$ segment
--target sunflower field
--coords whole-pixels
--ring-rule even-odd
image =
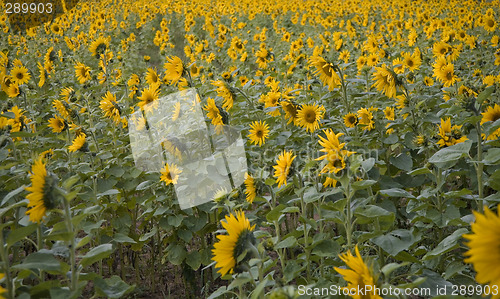
[[[16,1],[2,0],[0,9],[0,298],[432,298],[500,298],[500,1],[342,0],[265,0],[178,1],[172,0]]]

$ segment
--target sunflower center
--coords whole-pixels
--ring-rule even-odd
[[[323,73],[330,77],[333,73],[333,69],[331,65],[327,63],[328,64],[323,65],[322,69]]]
[[[450,79],[451,81],[453,76],[451,71],[447,71],[449,72],[446,72],[446,76],[445,76],[448,81],[449,81]]]
[[[313,111],[307,111],[304,116],[304,118],[306,121],[306,122],[310,123],[314,123],[316,120],[316,113]]]
[[[488,27],[493,27],[494,25],[494,21],[492,19],[488,19],[486,23]]]
[[[408,66],[411,67],[414,65],[413,59],[412,61],[411,59],[407,61]]]
[[[447,49],[443,47],[443,48],[440,49],[440,54],[443,55],[447,52]]]
[[[258,129],[255,134],[257,134],[255,135],[259,138],[262,138],[264,134],[263,130],[259,129]]]
[[[16,74],[16,78],[20,80],[21,79],[24,77],[23,73],[20,72]]]

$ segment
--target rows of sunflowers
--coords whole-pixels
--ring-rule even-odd
[[[418,298],[455,295],[500,298],[500,193],[500,1],[291,0],[287,1],[158,1],[105,0],[81,2],[38,27],[9,22],[5,0],[0,11],[0,260],[0,298],[150,298],[155,297],[294,298],[301,296],[372,298]],[[243,184],[220,189],[200,204],[183,209],[177,187],[187,169],[167,159],[155,172],[138,167],[130,146],[130,128],[153,126],[139,117],[170,93],[194,90],[198,96],[191,106],[204,114],[204,122],[215,137],[230,126],[243,137],[247,168]],[[161,142],[164,151],[179,157],[190,151],[189,145],[175,137]],[[177,104],[169,122],[174,123],[186,111]]]

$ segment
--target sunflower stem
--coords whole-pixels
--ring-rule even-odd
[[[306,273],[307,281],[309,282],[311,278],[310,263],[310,251],[308,241],[308,231],[307,224],[308,226],[306,219],[308,219],[307,214],[307,203],[305,203],[304,198],[304,191],[302,190],[300,193],[300,199],[302,214],[303,219],[304,219],[303,223],[304,239],[304,248],[306,255]],[[301,190],[303,186],[302,176],[299,173],[298,176],[300,187]]]
[[[3,228],[0,228],[0,256],[3,262],[4,266],[3,268],[5,272],[7,289],[7,298],[14,298],[14,290],[10,273],[10,269],[8,253],[6,250],[6,247],[4,243]]]
[[[75,241],[72,223],[71,218],[71,214],[69,204],[64,198],[63,203],[65,214],[66,224],[68,232],[72,234],[71,238],[70,251],[70,260],[71,266],[70,264],[71,278],[71,285],[70,289],[73,291],[77,290],[78,274],[76,268],[76,256]]]
[[[479,213],[483,213],[483,196],[484,198],[483,189],[483,170],[484,164],[482,161],[482,156],[483,152],[482,145],[482,138],[481,127],[480,122],[476,122],[476,128],[478,141],[477,152],[477,165],[476,169],[477,179],[478,190],[477,209]]]
[[[42,239],[42,233],[41,226],[39,223],[37,226],[37,251],[39,251],[43,248]],[[44,280],[44,276],[45,276],[42,270],[40,270],[40,281],[43,282]]]

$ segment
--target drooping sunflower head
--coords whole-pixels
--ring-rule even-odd
[[[297,116],[299,125],[304,128],[309,132],[313,132],[319,128],[319,121],[323,118],[325,109],[323,107],[316,104],[310,105],[312,104],[304,104],[298,112]]]
[[[387,120],[389,120],[394,121],[395,117],[395,115],[394,108],[389,106],[387,106],[384,110],[384,114]]]
[[[75,74],[80,84],[82,84],[86,82],[91,79],[90,71],[90,67],[86,66],[82,63],[78,62],[75,66]]]
[[[101,54],[104,54],[107,48],[108,50],[110,42],[106,37],[101,36],[94,40],[89,47],[89,51],[91,52],[93,57],[99,58]]]
[[[51,127],[53,132],[55,133],[59,133],[67,129],[69,127],[64,119],[59,117],[60,116],[56,116],[53,118],[49,119],[49,125],[47,126]]]
[[[338,273],[342,275],[344,279],[348,284],[347,289],[370,289],[365,286],[370,286],[372,291],[366,292],[363,298],[382,299],[375,291],[376,279],[373,274],[372,269],[368,267],[362,258],[357,246],[356,244],[355,251],[356,255],[355,256],[349,251],[346,253],[339,255],[340,259],[350,268],[348,269],[343,269],[336,267],[334,268]]]
[[[339,76],[336,72],[336,66],[332,63],[327,61],[320,56],[313,56],[310,60],[310,64],[316,68],[315,75],[319,75],[320,79],[324,85],[327,85],[330,92],[340,85],[341,81]]]
[[[276,162],[278,164],[272,167],[275,169],[274,175],[277,179],[278,184],[278,188],[280,188],[283,184],[287,186],[287,181],[286,181],[291,169],[292,163],[296,156],[295,157],[291,151],[286,151],[284,150],[279,156]]]
[[[159,95],[159,86],[158,84],[154,84],[147,87],[149,88],[144,88],[141,94],[142,95],[137,98],[141,101],[137,105],[142,109],[146,109],[147,105],[151,103],[158,99]]]
[[[86,135],[85,133],[80,133],[73,141],[71,146],[69,146],[69,152],[75,152],[79,150],[84,151],[84,152],[88,150],[87,148]]]
[[[165,70],[166,68],[165,74],[165,78],[171,83],[169,84],[173,84],[177,83],[182,76],[184,72],[184,66],[182,61],[179,57],[175,56],[172,56],[167,58],[168,63],[167,61],[164,65]]]
[[[56,181],[53,176],[48,175],[45,162],[44,163],[42,158],[38,158],[32,167],[30,179],[31,181],[31,185],[25,189],[31,193],[25,197],[29,200],[28,209],[26,213],[29,217],[31,222],[39,223],[46,214],[48,210],[55,208],[57,201],[57,196],[55,196],[55,187]]]
[[[225,221],[221,219],[221,224],[228,233],[225,235],[217,235],[218,242],[214,244],[214,248],[212,251],[213,256],[212,260],[216,262],[216,268],[221,268],[217,271],[222,275],[229,273],[231,274],[238,270],[238,266],[242,264],[251,257],[256,250],[255,245],[256,241],[252,232],[256,225],[251,226],[243,211],[236,212],[236,216],[232,214],[225,216]]]
[[[111,119],[117,124],[121,122],[120,112],[120,108],[116,100],[116,96],[109,91],[107,91],[100,102],[100,106],[99,106],[104,114],[104,116]]]
[[[245,173],[245,181],[244,179],[246,199],[251,205],[256,196],[256,190],[255,181],[253,177],[249,173]]]

